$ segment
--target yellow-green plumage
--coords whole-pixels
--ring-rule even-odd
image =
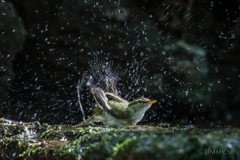
[[[117,95],[116,83],[114,82],[112,83],[107,83],[107,85],[106,90],[111,92],[105,92],[100,88],[94,87],[90,87],[92,93],[95,100],[96,100],[97,105],[98,106],[93,109],[93,115],[88,119],[86,121],[79,124],[76,126],[81,126],[85,124],[89,124],[93,122],[101,122],[108,127],[123,127],[129,125],[136,125],[143,117],[148,108],[154,103],[156,102],[143,97],[138,98],[131,102],[129,102],[126,100]]]

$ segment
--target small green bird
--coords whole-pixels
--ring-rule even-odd
[[[156,100],[151,101],[150,99],[142,97],[138,98],[131,102],[129,102],[119,96],[116,88],[116,84],[113,80],[112,83],[108,80],[107,82],[107,86],[106,88],[107,92],[105,92],[100,88],[91,86],[90,89],[95,100],[98,106],[93,109],[93,115],[88,119],[84,122],[81,123],[75,126],[80,126],[94,122],[102,122],[105,126],[110,127],[119,127],[117,128],[124,127],[130,125],[136,125],[143,117],[145,113]]]

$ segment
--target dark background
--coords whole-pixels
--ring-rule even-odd
[[[131,100],[140,96],[144,96],[158,101],[147,112],[142,122],[158,122],[193,123],[201,121],[219,121],[227,122],[238,121],[240,117],[239,111],[240,89],[239,80],[240,76],[239,69],[239,42],[240,28],[239,1],[207,0],[151,0],[133,1],[123,0],[119,1],[99,0],[44,0],[38,1],[26,0],[22,1],[16,0],[1,0],[0,5],[0,60],[1,104],[0,116],[19,121],[34,121],[47,122],[53,124],[76,124],[83,120],[77,101],[76,87],[78,80],[82,78],[84,72],[90,69],[95,54],[101,63],[110,62],[117,70],[118,76],[118,88],[121,92],[121,96]],[[87,87],[83,87],[82,94],[82,101],[86,116],[90,117],[94,101]]]

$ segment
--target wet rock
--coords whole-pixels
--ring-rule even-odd
[[[164,124],[162,123],[157,126],[130,126],[126,128],[118,129],[113,128],[91,127],[78,128],[71,126],[54,126],[48,125],[47,129],[38,140],[23,140],[10,137],[6,138],[0,140],[0,146],[1,158],[6,158],[11,159],[15,158],[22,159],[75,159],[128,159],[174,159],[178,156],[178,159],[188,159],[193,157],[200,159],[210,158],[215,159],[229,158],[230,159],[239,155],[240,151],[239,146],[239,128],[228,126],[205,127],[190,125],[186,125]],[[69,136],[64,140],[60,136],[64,134]]]

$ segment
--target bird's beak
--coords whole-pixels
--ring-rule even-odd
[[[158,101],[155,100],[147,102],[147,104],[152,104],[157,102]]]

